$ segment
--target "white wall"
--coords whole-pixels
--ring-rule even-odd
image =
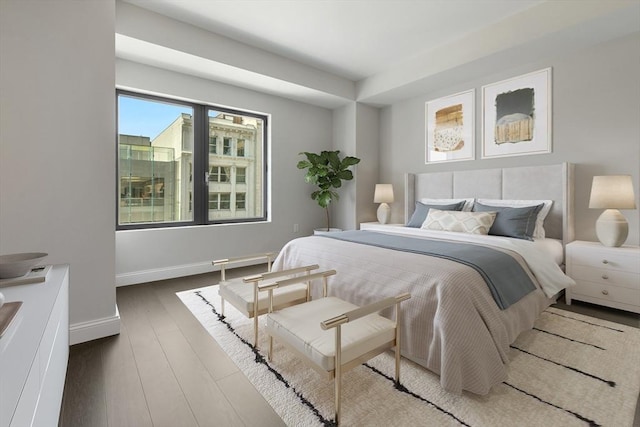
[[[115,120],[114,83],[114,49],[115,7],[113,1],[81,2],[72,0],[44,1],[1,0],[0,8],[0,253],[41,251],[49,253],[46,263],[70,263],[70,318],[72,343],[119,332],[119,320],[116,314],[114,278],[115,274],[114,201],[115,170],[114,124]]]
[[[379,109],[356,102],[352,102],[344,106],[333,110],[333,137],[334,149],[340,150],[342,156],[354,156],[360,159],[360,163],[352,168],[354,175],[354,181],[344,181],[342,186],[338,191],[341,199],[332,206],[332,226],[345,230],[358,229],[361,222],[375,221],[377,205],[373,204],[375,185],[379,180],[378,136],[379,132]]]
[[[324,211],[309,198],[314,187],[304,182],[304,173],[296,168],[297,162],[302,159],[298,152],[332,149],[332,114],[330,110],[240,88],[123,60],[116,60],[116,82],[118,86],[270,114],[271,141],[271,189],[270,222],[249,224],[200,226],[175,229],[170,228],[116,232],[116,266],[117,284],[122,285],[212,271],[211,260],[215,259],[281,249],[286,242],[296,237],[312,234],[313,229],[324,223]],[[294,224],[298,224],[299,232],[294,232]]]
[[[478,169],[515,166],[553,164],[567,161],[576,164],[575,208],[576,212],[576,240],[596,240],[594,225],[602,210],[588,209],[588,205],[592,176],[597,175],[632,174],[635,188],[636,204],[640,207],[640,42],[640,32],[568,55],[532,62],[513,68],[507,68],[493,75],[485,75],[456,86],[444,87],[386,107],[381,112],[380,140],[381,180],[393,183],[395,189],[403,189],[403,173],[408,172],[421,172]],[[553,105],[553,152],[548,154],[481,160],[481,86],[547,67],[552,67]],[[476,160],[424,165],[425,138],[425,102],[472,88],[476,89]],[[640,239],[639,210],[623,211],[629,222],[630,232],[627,244],[638,244]],[[392,206],[392,222],[403,222],[404,197],[400,191],[396,191],[396,201]]]

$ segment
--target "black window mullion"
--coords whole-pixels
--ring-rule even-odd
[[[206,173],[208,169],[209,160],[208,141],[209,132],[208,127],[208,120],[205,106],[198,105],[194,105],[194,153],[193,157],[194,169],[194,220],[195,224],[205,224],[208,220],[208,183],[206,179]]]

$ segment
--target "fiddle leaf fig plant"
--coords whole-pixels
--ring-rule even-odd
[[[348,168],[359,163],[361,159],[351,156],[347,156],[341,159],[339,150],[333,151],[323,151],[319,153],[302,152],[298,154],[306,156],[306,160],[300,160],[297,165],[297,169],[306,169],[305,182],[316,185],[318,189],[311,193],[311,198],[317,202],[319,206],[325,209],[327,221],[327,231],[330,231],[331,220],[329,210],[329,206],[333,200],[339,200],[339,195],[335,190],[342,186],[342,181],[348,181],[353,179],[353,172]]]

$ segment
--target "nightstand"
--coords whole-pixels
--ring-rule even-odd
[[[634,312],[640,314],[640,246],[606,247],[597,242],[575,241],[566,246],[567,274],[576,281],[576,286],[566,289],[566,303],[570,304],[573,299]]]
[[[360,230],[380,231],[384,231],[389,229],[390,228],[404,227],[404,224],[381,224],[378,222],[366,222],[364,223],[360,223]]]

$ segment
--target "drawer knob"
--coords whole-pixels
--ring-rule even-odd
[[[609,263],[608,260],[604,259],[602,261],[603,264],[608,264]]]
[[[608,295],[609,294],[608,290],[602,290],[602,294],[604,295]]]
[[[602,275],[602,279],[608,280],[607,279],[609,278],[608,275],[604,274]]]

